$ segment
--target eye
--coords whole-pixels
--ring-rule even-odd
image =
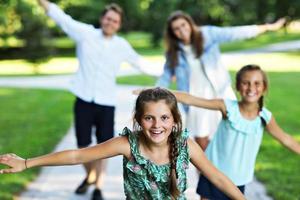
[[[258,86],[262,85],[262,82],[256,82],[255,85]]]
[[[243,81],[242,80],[241,85],[246,86],[250,83],[247,81]]]
[[[152,117],[150,116],[144,116],[144,120],[148,121],[152,120]]]
[[[161,117],[162,121],[165,121],[169,119],[170,117],[166,115],[164,115]]]

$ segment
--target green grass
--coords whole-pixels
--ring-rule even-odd
[[[62,138],[70,126],[72,117],[72,102],[74,97],[70,93],[62,91],[41,90],[33,89],[22,89],[0,88],[0,108],[1,112],[0,119],[0,154],[11,152],[13,152],[25,158],[36,156],[51,152],[60,139]],[[13,199],[13,194],[17,194],[23,190],[24,186],[35,178],[39,170],[36,168],[17,174],[1,175],[0,180],[0,200],[9,200]]]
[[[61,91],[14,89],[2,88],[0,91],[0,108],[3,114],[0,117],[0,127],[2,131],[0,133],[0,153],[7,152],[15,152],[25,157],[30,157],[50,152],[66,131],[70,124],[71,118],[71,102],[73,99],[72,95]],[[284,148],[272,138],[265,134],[256,165],[256,175],[258,179],[264,182],[269,193],[277,200],[298,200],[300,196],[299,186],[300,180],[300,171],[299,173],[300,160],[299,156],[295,155]],[[270,86],[270,90],[266,99],[266,105],[272,112],[280,126],[300,142],[299,128],[300,124],[299,120],[300,112],[299,102],[300,92],[299,88],[300,72],[269,72]],[[8,175],[1,175],[0,188],[0,198],[5,200],[12,199],[11,193],[18,194],[25,185],[37,175],[37,169],[33,169],[20,174]],[[143,75],[137,75],[133,76],[123,77],[118,78],[118,83],[149,86],[153,86],[156,81],[154,77],[150,77]]]
[[[294,52],[292,53],[271,53],[249,54],[245,54],[237,55],[233,58],[224,59],[224,64],[231,70],[237,70],[242,66],[251,63],[260,65],[264,69],[271,71],[300,71],[299,63],[300,63],[300,52]],[[50,61],[39,66],[39,74],[34,74],[33,68],[31,64],[23,60],[8,60],[0,61],[0,76],[31,76],[38,75],[61,74],[68,74],[73,73],[76,71],[78,64],[77,59],[73,57],[66,57],[64,58],[52,58]],[[153,56],[149,55],[144,57],[152,62],[161,66],[163,65],[164,60],[163,56]]]
[[[299,200],[300,194],[299,186],[300,180],[300,174],[299,170],[300,162],[300,157],[289,151],[283,147],[276,141],[267,134],[265,134],[261,149],[258,155],[256,166],[256,175],[258,179],[265,183],[269,194],[273,196],[277,200]],[[300,112],[299,102],[300,96],[299,84],[300,76],[300,72],[269,72],[270,86],[270,90],[266,98],[266,105],[272,112],[278,123],[285,131],[289,133],[300,142],[300,134],[299,130],[300,124],[299,120]],[[118,83],[138,85],[143,85],[146,87],[155,85],[155,78],[142,75],[138,76],[133,76],[123,77],[118,79]],[[230,72],[233,77],[235,72]]]
[[[117,78],[117,82],[118,84],[133,85],[153,86],[155,84],[156,80],[156,78],[152,76],[144,75],[128,75],[130,76],[125,76],[119,77]]]
[[[71,114],[71,105],[72,95],[57,91],[27,90],[5,89],[0,89],[0,105],[1,113],[6,113],[0,115],[0,127],[2,131],[0,133],[0,152],[16,152],[23,156],[28,157],[45,153],[51,151],[55,145],[66,131],[70,124]],[[300,142],[299,132],[300,122],[299,124],[300,108],[298,105],[300,97],[299,88],[300,73],[299,60],[300,58],[299,53],[278,53],[262,54],[241,56],[225,62],[229,69],[235,70],[248,63],[255,63],[261,65],[264,69],[274,72],[269,72],[271,87],[267,100],[267,105],[270,109],[283,129],[292,134]],[[300,196],[299,186],[300,180],[300,175],[299,171],[300,161],[299,157],[291,153],[282,147],[275,141],[266,134],[258,158],[256,168],[256,174],[258,178],[266,184],[269,193],[277,200],[299,200]],[[20,192],[26,183],[35,177],[37,170],[29,170],[21,174],[7,175],[2,175],[0,181],[0,199],[12,199],[11,194]],[[298,39],[298,35],[284,35],[280,36],[281,32],[276,35],[268,34],[261,36],[254,40],[245,41],[222,46],[223,51],[229,51],[247,48],[259,47],[274,42]],[[73,56],[66,58],[54,58],[40,67],[41,74],[53,74],[72,73],[76,70],[77,62]],[[149,37],[146,35],[135,33],[134,34],[126,36],[138,51],[150,59],[163,60],[163,52],[162,48],[152,49],[149,45]],[[16,60],[14,61],[0,61],[0,76],[15,75],[33,75],[32,67],[23,60]],[[117,81],[120,84],[127,84],[151,86],[156,82],[154,77],[135,75],[136,76],[119,77]],[[62,47],[72,47],[72,43],[63,39],[56,44]],[[281,71],[277,74],[273,71]]]
[[[58,54],[62,56],[58,56],[54,57],[47,62],[38,66],[38,75],[73,73],[77,68],[78,64],[77,60],[74,56],[74,42],[66,37],[52,39],[51,42],[55,47],[62,49],[69,49],[71,53],[67,54]],[[274,66],[275,69],[277,65],[284,66],[288,66],[293,68],[298,68],[299,59],[299,52],[297,53],[277,53],[261,54],[241,56],[240,59],[234,59],[234,62],[226,63],[229,69],[235,69],[235,70],[241,66],[250,62],[260,64],[263,60],[262,66]],[[259,47],[276,42],[299,39],[300,37],[298,32],[289,32],[288,34],[284,34],[282,30],[278,32],[272,32],[264,34],[254,39],[243,41],[230,43],[222,45],[223,52],[237,50]],[[149,33],[137,32],[131,32],[127,34],[121,34],[121,36],[126,38],[140,54],[146,57],[147,59],[159,61],[159,63],[164,63],[164,51],[162,41],[160,47],[153,48],[151,45],[151,38]],[[0,60],[0,76],[36,75],[34,65],[23,60]],[[284,69],[289,70],[291,69]]]
[[[300,192],[299,188],[300,184],[300,156],[292,153],[288,150],[284,148],[276,141],[268,135],[266,133],[264,139],[257,161],[256,170],[256,176],[266,184],[268,192],[277,200],[300,200]],[[300,86],[300,72],[280,73],[270,73],[270,91],[267,100],[267,107],[273,112],[273,116],[277,119],[278,124],[287,132],[290,134],[300,142],[300,123],[299,119],[300,113],[299,101],[300,97],[300,90],[298,89]]]

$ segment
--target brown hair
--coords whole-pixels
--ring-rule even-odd
[[[145,104],[151,102],[157,102],[163,100],[165,101],[166,105],[168,105],[171,111],[174,121],[176,125],[173,127],[172,132],[169,138],[170,146],[170,152],[169,154],[171,162],[170,185],[170,191],[173,198],[175,199],[181,194],[177,186],[176,164],[178,155],[178,151],[176,143],[177,140],[180,136],[182,132],[182,121],[180,113],[177,105],[177,101],[175,96],[169,91],[165,89],[160,88],[156,88],[143,90],[139,95],[136,101],[134,112],[133,129],[136,133],[141,131],[140,123],[144,112]]]
[[[110,10],[115,12],[119,14],[122,22],[123,14],[123,10],[119,5],[115,3],[111,3],[111,4],[106,5],[104,9],[101,13],[101,17],[103,17],[109,10],[110,12]]]
[[[240,90],[240,86],[242,78],[245,73],[249,71],[258,71],[262,74],[263,78],[263,82],[265,90],[266,91],[268,90],[269,86],[268,79],[266,73],[257,65],[253,64],[249,64],[249,65],[244,66],[237,72],[236,77],[236,88],[238,92]],[[259,106],[259,110],[261,111],[263,107],[264,103],[264,96],[262,95],[259,100],[258,102]],[[263,119],[263,123],[265,124],[265,122]]]
[[[167,58],[170,61],[169,65],[173,70],[178,63],[178,52],[180,49],[179,44],[179,40],[174,33],[172,26],[173,21],[174,21],[181,18],[187,21],[191,27],[192,32],[191,35],[191,44],[193,48],[193,50],[196,56],[196,58],[199,58],[203,52],[203,44],[204,40],[202,34],[199,30],[191,16],[181,11],[176,11],[171,14],[167,20],[167,23],[165,33],[165,40],[167,48],[166,52]]]

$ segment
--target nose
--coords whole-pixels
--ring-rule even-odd
[[[180,34],[183,35],[184,33],[184,29],[185,28],[181,27],[179,29]]]
[[[249,87],[250,90],[254,90],[255,88],[255,84],[253,83],[251,83]]]
[[[160,120],[156,120],[158,119],[154,120],[153,125],[154,128],[158,128],[162,125],[161,124]]]

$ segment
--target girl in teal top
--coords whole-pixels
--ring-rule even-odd
[[[49,165],[73,165],[88,162],[99,159],[107,158],[119,155],[123,155],[124,188],[126,199],[135,200],[159,200],[186,199],[184,193],[187,187],[186,172],[189,161],[199,170],[218,188],[224,192],[233,199],[240,200],[245,199],[243,195],[234,184],[208,161],[200,147],[192,140],[188,138],[187,132],[182,130],[181,116],[178,110],[176,98],[172,93],[164,89],[157,88],[145,90],[141,92],[138,96],[135,107],[133,132],[125,128],[121,136],[112,139],[100,144],[94,146],[81,149],[63,151],[29,159],[24,159],[12,154],[0,155],[0,163],[7,165],[9,168],[0,170],[0,173],[10,173],[19,172],[32,167]]]
[[[186,93],[178,92],[173,92],[179,101],[189,105],[215,110],[219,110],[222,114],[223,118],[219,125],[215,135],[206,150],[206,156],[216,167],[233,181],[239,188],[244,193],[244,185],[250,182],[253,178],[256,157],[261,143],[264,128],[277,140],[285,146],[296,153],[300,154],[300,145],[290,136],[279,127],[276,122],[270,111],[263,107],[263,96],[268,88],[268,83],[266,74],[256,65],[247,65],[240,69],[236,77],[236,87],[241,97],[241,101],[217,99],[209,100],[192,96]],[[217,189],[205,177],[201,177],[198,185],[197,192],[201,195],[202,199],[215,199],[220,200],[225,199],[229,199],[226,195]]]

